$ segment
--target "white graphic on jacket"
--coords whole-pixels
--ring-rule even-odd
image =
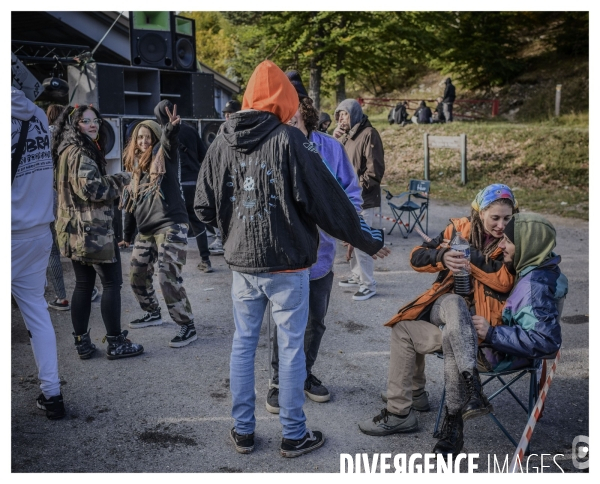
[[[261,220],[270,214],[270,209],[276,206],[276,202],[279,198],[274,194],[270,192],[266,198],[266,207],[261,201],[266,197],[256,191],[261,189],[260,179],[266,175],[268,183],[268,191],[274,190],[275,180],[275,176],[272,169],[268,167],[266,162],[257,159],[251,156],[246,159],[239,160],[239,164],[233,170],[236,175],[229,175],[231,181],[227,182],[226,186],[232,189],[229,197],[230,201],[235,203],[233,207],[237,217],[243,220],[252,222]],[[240,188],[238,184],[242,185]]]

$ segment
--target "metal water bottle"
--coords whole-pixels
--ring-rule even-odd
[[[471,292],[470,275],[470,266],[457,273],[453,273],[454,279],[454,288],[456,294],[466,296]],[[451,243],[451,249],[463,253],[463,258],[470,262],[470,246],[468,241],[462,236],[461,232],[457,232]]]

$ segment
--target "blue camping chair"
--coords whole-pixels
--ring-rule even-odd
[[[388,234],[389,236],[397,225],[403,237],[407,238],[414,228],[418,224],[422,231],[427,234],[428,228],[428,215],[429,201],[430,181],[411,179],[409,183],[409,190],[398,195],[394,195],[386,189],[382,190],[386,192],[386,198],[395,220]],[[406,201],[399,206],[391,201],[396,198],[401,199],[407,197]],[[424,217],[426,221],[425,230],[421,223]],[[401,218],[407,213],[406,222]]]

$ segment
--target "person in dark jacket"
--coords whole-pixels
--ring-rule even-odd
[[[331,118],[328,113],[324,112],[321,112],[319,116],[318,125],[318,131],[325,133],[327,133],[328,130],[331,124]]]
[[[207,148],[201,139],[197,130],[183,122],[180,126],[178,150],[180,170],[180,180],[191,229],[197,244],[201,258],[197,268],[206,273],[213,272],[210,259],[206,227],[197,217],[193,208],[197,180],[201,164],[206,154]],[[173,112],[173,104],[168,100],[162,100],[155,108],[154,112],[158,122],[163,127],[167,125],[169,121],[166,111],[166,107]]]
[[[531,366],[535,363],[533,359],[553,357],[560,348],[562,341],[559,319],[561,304],[568,291],[568,281],[558,268],[561,258],[553,252],[556,242],[556,232],[552,224],[538,214],[515,214],[507,224],[498,246],[503,253],[503,261],[510,271],[516,275],[516,282],[503,308],[501,324],[493,325],[482,315],[472,315],[473,326],[481,342],[481,353],[478,363],[483,371],[505,371]],[[462,451],[463,440],[463,420],[460,412],[451,413],[447,410],[441,437],[432,452],[456,455]],[[446,378],[446,389],[454,390]]]
[[[448,78],[444,81],[445,83],[445,87],[442,101],[443,103],[444,117],[447,122],[453,122],[453,104],[455,100],[455,87],[452,83],[450,78]]]
[[[277,327],[279,347],[279,417],[284,430],[280,450],[282,457],[294,457],[311,451],[324,444],[323,432],[307,430],[303,409],[306,374],[304,336],[308,317],[309,269],[317,260],[318,226],[334,237],[345,240],[372,255],[384,256],[390,252],[384,247],[382,231],[371,229],[358,215],[355,208],[320,156],[315,146],[296,128],[286,124],[298,110],[299,102],[298,94],[284,73],[272,61],[265,61],[257,66],[247,85],[241,110],[225,122],[223,132],[210,146],[198,179],[195,209],[201,221],[221,228],[225,250],[224,258],[233,272],[232,298],[235,328],[230,365],[230,385],[232,396],[232,415],[235,423],[229,434],[238,453],[249,453],[254,449],[255,404],[254,360],[264,313],[270,300],[273,306],[272,316]]]
[[[390,125],[395,123],[404,126],[406,123],[408,118],[407,109],[408,104],[407,101],[402,101],[404,102],[397,103],[395,107],[391,109],[388,115],[388,121]]]
[[[239,101],[235,100],[231,100],[226,103],[226,104],[222,112],[226,120],[228,120],[231,115],[232,114],[241,110],[241,106]]]
[[[344,146],[357,174],[362,189],[363,207],[362,216],[369,225],[373,223],[376,209],[381,206],[381,195],[380,184],[385,171],[384,150],[380,135],[370,122],[357,101],[353,99],[346,99],[339,104],[334,113],[334,117],[338,124],[333,134]],[[349,287],[357,290],[352,297],[356,301],[367,300],[376,294],[376,282],[374,278],[374,261],[369,255],[360,250],[354,251],[354,257],[352,257],[353,248],[351,244],[348,248],[347,258],[349,259],[352,276],[339,282],[340,287]]]
[[[186,261],[189,221],[178,177],[179,167],[177,155],[178,137],[181,121],[174,104],[172,113],[168,107],[164,108],[169,120],[162,130],[156,122],[149,120],[141,121],[135,128],[124,155],[124,165],[126,170],[132,173],[131,183],[124,192],[121,203],[126,212],[123,245],[128,247],[137,225],[138,230],[130,262],[130,285],[145,315],[129,323],[130,328],[140,328],[162,324],[161,309],[153,287],[154,262],[158,261],[160,287],[171,318],[180,327],[178,333],[169,343],[170,347],[183,347],[195,341],[197,337],[191,305],[184,288],[181,274]]]
[[[425,101],[423,99],[419,105],[412,118],[412,122],[416,124],[430,124],[432,121],[432,113],[431,109],[427,106]]]
[[[435,111],[433,115],[432,122],[433,123],[445,123],[446,120],[444,112],[442,98],[438,97],[436,101],[437,101],[437,103]]]

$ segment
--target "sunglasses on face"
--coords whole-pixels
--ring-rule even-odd
[[[79,123],[87,126],[88,125],[92,124],[92,123],[98,126],[100,126],[102,123],[102,119],[96,118],[95,118],[92,120],[91,120],[87,118],[83,118],[83,119],[79,121]]]

